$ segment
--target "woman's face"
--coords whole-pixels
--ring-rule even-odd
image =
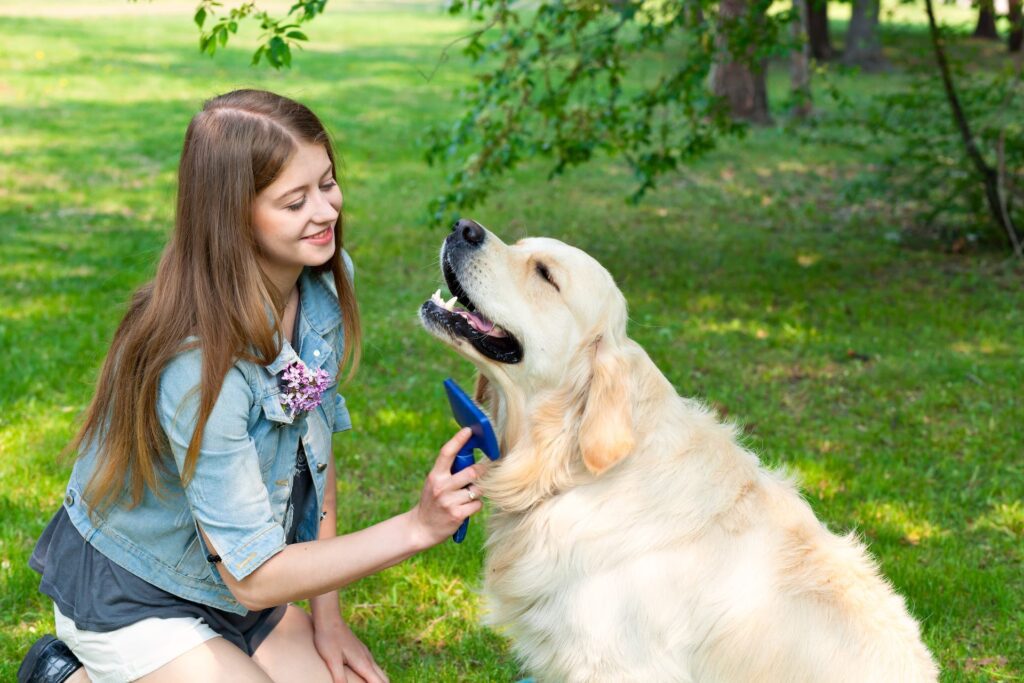
[[[256,196],[253,209],[253,220],[259,252],[258,258],[265,271],[284,293],[288,293],[304,266],[318,266],[328,261],[335,252],[335,231],[342,204],[342,193],[332,175],[331,162],[323,145],[301,142],[275,181]]]

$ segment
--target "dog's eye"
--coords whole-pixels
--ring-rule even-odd
[[[560,291],[558,284],[554,280],[546,266],[542,263],[538,262],[536,265],[536,272],[557,290]]]

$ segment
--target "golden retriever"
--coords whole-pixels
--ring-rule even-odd
[[[453,297],[448,303],[435,294],[419,311],[425,327],[476,365],[482,376],[476,393],[495,421],[504,453],[480,481],[493,507],[488,524],[484,589],[490,624],[505,628],[522,665],[540,681],[637,681],[889,683],[937,680],[937,668],[913,618],[854,534],[838,537],[818,521],[790,478],[761,466],[757,457],[737,443],[735,431],[694,400],[681,398],[640,346],[626,337],[627,304],[608,272],[586,253],[552,239],[530,238],[509,246],[473,221],[461,220],[444,242],[441,253],[442,272]]]

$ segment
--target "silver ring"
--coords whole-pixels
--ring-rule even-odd
[[[468,495],[470,503],[471,502],[475,501],[477,498],[476,494],[470,489],[467,486],[467,490],[466,488]]]

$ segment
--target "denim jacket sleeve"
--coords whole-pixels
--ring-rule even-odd
[[[232,367],[227,374],[204,430],[194,475],[184,488],[193,516],[212,543],[226,570],[239,581],[285,547],[285,535],[280,523],[275,522],[267,490],[262,480],[259,457],[255,444],[248,431],[248,417],[254,398],[251,386],[238,367]],[[157,406],[159,420],[166,434],[179,473],[183,470],[186,451],[194,431],[199,404],[199,383],[201,375],[201,350],[193,349],[176,355],[164,369],[161,377]]]

